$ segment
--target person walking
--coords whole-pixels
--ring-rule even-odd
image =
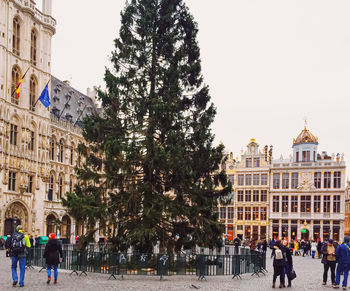
[[[51,269],[55,270],[54,271],[54,284],[57,284],[58,274],[58,265],[62,260],[63,256],[62,247],[61,245],[56,238],[55,234],[51,233],[49,236],[49,240],[45,247],[44,253],[43,257],[46,259],[47,275],[48,275],[47,284],[50,284],[51,278]]]
[[[321,250],[323,245],[320,239],[318,239],[317,247],[318,257],[320,260],[322,257],[322,252]]]
[[[312,259],[316,258],[315,257],[315,255],[317,251],[317,244],[314,240],[311,244],[311,251]]]
[[[31,247],[30,241],[27,235],[24,234],[22,226],[18,225],[16,228],[16,232],[14,232],[10,239],[9,245],[10,249],[10,254],[12,262],[11,268],[12,272],[13,286],[16,286],[18,282],[17,267],[17,263],[19,262],[20,275],[19,284],[20,287],[24,287],[25,270],[26,264],[26,256],[28,252],[27,249]]]
[[[284,270],[286,258],[286,251],[280,240],[277,240],[274,246],[274,250],[275,250],[273,257],[273,266],[274,270],[273,277],[273,281],[272,288],[275,288],[275,285],[277,277],[280,276],[280,284],[279,288],[283,288],[285,287],[284,282]]]
[[[299,256],[299,246],[300,246],[298,241],[296,241],[294,247],[295,252],[295,256]]]
[[[328,270],[330,269],[331,271],[331,280],[333,288],[335,285],[335,276],[336,260],[335,253],[336,247],[332,239],[329,239],[327,244],[323,244],[321,248],[320,252],[323,256],[322,257],[321,263],[324,264],[323,283],[323,285],[326,285],[327,281]]]
[[[336,275],[335,284],[334,288],[339,288],[341,274],[345,275],[344,276],[342,286],[344,291],[345,290],[347,289],[347,283],[350,266],[350,246],[349,241],[350,241],[349,237],[345,237],[344,239],[344,243],[336,248],[335,253],[337,263],[338,263],[336,271]]]
[[[264,239],[262,245],[262,250],[265,255],[267,251],[267,243],[266,239]]]
[[[11,257],[10,252],[10,251],[11,235],[7,235],[5,243],[6,257]]]

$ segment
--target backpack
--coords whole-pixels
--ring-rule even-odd
[[[275,259],[278,260],[282,260],[283,258],[283,254],[281,250],[280,249],[276,249],[275,252]]]
[[[25,234],[16,232],[16,233],[13,234],[11,244],[11,248],[12,254],[16,256],[21,255],[25,253],[25,247],[26,249],[24,235]]]

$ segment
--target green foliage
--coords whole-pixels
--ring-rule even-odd
[[[97,221],[103,227],[108,226],[111,230],[110,236],[117,249],[125,249],[130,245],[143,252],[152,252],[153,246],[159,243],[161,250],[170,252],[198,245],[212,247],[221,247],[223,228],[215,211],[219,199],[224,200],[232,190],[225,173],[218,170],[223,157],[223,145],[212,147],[214,137],[210,129],[217,110],[210,101],[209,87],[202,82],[200,52],[197,41],[198,27],[182,0],[130,0],[121,15],[122,23],[111,59],[114,68],[105,70],[106,91],[100,91],[99,95],[104,111],[103,116],[92,116],[84,120],[83,134],[88,146],[80,145],[79,152],[83,158],[82,166],[77,169],[79,181],[74,193],[69,194],[64,203],[74,217],[86,221],[90,229],[94,229]]]

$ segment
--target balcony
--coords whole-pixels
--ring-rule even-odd
[[[27,10],[32,14],[33,14],[35,18],[45,25],[49,26],[55,33],[56,21],[52,16],[43,14],[39,9],[35,7],[35,5],[32,1],[24,0],[14,0],[14,2],[19,6],[23,8],[21,9]]]
[[[319,160],[321,161],[313,162],[300,162],[296,163],[292,162],[286,163],[282,162],[280,163],[274,163],[270,166],[273,168],[292,168],[315,167],[335,167],[344,166],[345,168],[345,161],[340,161],[338,162],[330,160]]]

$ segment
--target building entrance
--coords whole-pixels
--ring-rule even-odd
[[[309,230],[305,228],[301,230],[301,239],[304,240],[309,240]]]
[[[12,235],[15,231],[17,226],[21,224],[21,223],[20,219],[14,218],[9,218],[5,220],[4,234],[5,236],[10,235]]]
[[[20,202],[17,201],[9,205],[5,212],[4,233],[4,235],[12,235],[18,225],[22,225],[23,229],[28,232],[28,213],[24,205]]]

